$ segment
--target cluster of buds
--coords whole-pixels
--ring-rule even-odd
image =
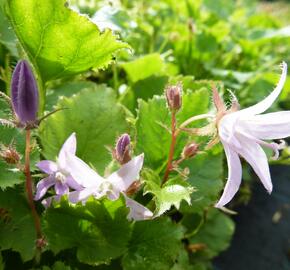
[[[167,101],[168,106],[170,110],[175,112],[179,110],[181,108],[182,104],[182,86],[180,83],[176,85],[171,85],[166,87],[165,90],[165,94]]]
[[[18,164],[21,158],[20,154],[18,153],[13,144],[14,143],[12,143],[7,146],[3,145],[0,145],[0,157],[8,164],[14,164],[12,165]]]

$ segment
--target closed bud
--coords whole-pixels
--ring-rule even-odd
[[[0,149],[0,156],[6,163],[11,164],[18,164],[20,160],[20,155],[17,151],[12,145],[6,146],[2,145]]]
[[[167,100],[167,103],[171,111],[177,111],[181,108],[182,102],[182,88],[181,84],[176,84],[178,85],[171,85],[166,87],[165,92]]]
[[[198,143],[192,142],[188,144],[184,147],[182,154],[182,158],[184,159],[187,159],[192,157],[195,156],[198,151],[199,147]]]
[[[126,191],[126,195],[130,196],[136,193],[137,193],[141,186],[141,182],[139,181],[134,181],[128,188]]]
[[[36,247],[40,249],[41,250],[46,247],[47,243],[46,239],[43,237],[42,237],[36,240]]]
[[[26,126],[34,123],[37,121],[38,101],[38,90],[36,80],[33,73],[31,68],[28,62],[24,60],[22,60],[17,63],[12,75],[11,88],[12,103],[14,112],[18,119],[21,125]]]
[[[115,152],[115,156],[117,160],[120,164],[124,164],[130,161],[131,160],[130,151],[130,137],[129,135],[125,133],[118,138],[114,152]]]

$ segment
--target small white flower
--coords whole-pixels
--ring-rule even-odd
[[[232,199],[238,190],[241,183],[242,173],[242,169],[240,159],[241,156],[249,163],[261,181],[268,192],[271,193],[272,189],[272,184],[267,157],[262,147],[271,148],[274,152],[274,158],[278,158],[279,154],[279,150],[283,147],[283,143],[279,144],[274,142],[268,142],[264,140],[280,139],[290,136],[290,111],[285,111],[263,114],[273,103],[277,98],[282,90],[287,77],[287,66],[285,62],[282,63],[282,75],[276,88],[272,91],[270,95],[260,102],[248,108],[242,110],[238,110],[237,101],[235,100],[231,110],[225,110],[225,106],[217,94],[217,92],[214,92],[214,101],[218,110],[217,119],[218,134],[227,158],[228,168],[228,179],[222,195],[215,207],[222,207]]]
[[[126,196],[125,192],[138,177],[143,165],[144,155],[142,154],[133,158],[133,159],[121,166],[121,168],[106,178],[101,177],[98,173],[93,170],[83,161],[77,157],[68,153],[67,153],[70,166],[70,172],[73,177],[78,183],[80,185],[84,187],[82,190],[72,192],[68,194],[69,201],[73,203],[84,202],[91,196],[92,196],[98,199],[106,195],[111,200],[117,200],[122,193],[126,201],[126,205],[130,210],[128,217],[128,219],[141,220],[149,219],[153,217],[153,213],[148,209],[142,205]]]

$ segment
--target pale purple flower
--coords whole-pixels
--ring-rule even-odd
[[[42,171],[48,175],[47,177],[38,182],[37,187],[36,186],[37,191],[34,199],[38,200],[42,198],[50,187],[54,186],[55,191],[57,196],[62,196],[60,195],[68,194],[70,189],[78,190],[82,188],[78,183],[74,180],[69,171],[69,164],[67,158],[67,153],[72,154],[70,155],[75,155],[76,151],[76,137],[74,132],[65,142],[62,147],[60,151],[56,162],[48,160],[39,161],[36,166]]]
[[[125,195],[125,191],[130,187],[133,182],[139,178],[139,173],[143,165],[144,154],[142,154],[133,158],[133,159],[121,166],[121,168],[106,178],[101,177],[98,173],[91,169],[84,161],[73,155],[67,154],[70,166],[70,172],[72,176],[78,183],[80,185],[84,187],[82,190],[71,192],[68,196],[69,201],[73,203],[84,202],[91,196],[95,197],[97,199],[107,196],[108,199],[113,200],[117,200],[122,193],[125,198],[127,207],[130,208],[130,212],[127,219],[141,220],[150,219],[154,214],[148,209],[137,202],[129,198]]]
[[[23,125],[32,124],[37,121],[38,101],[38,89],[35,77],[31,68],[28,62],[24,60],[22,60],[17,63],[12,75],[11,88],[12,104],[14,112],[17,117],[19,122]]]
[[[279,154],[279,150],[283,147],[283,143],[279,144],[274,142],[269,142],[266,140],[280,139],[290,136],[290,111],[285,111],[261,114],[270,108],[281,92],[287,77],[287,66],[285,62],[282,63],[282,75],[276,88],[262,101],[248,108],[241,110],[237,110],[238,106],[234,103],[235,110],[224,112],[218,120],[218,132],[220,140],[223,145],[227,160],[228,166],[228,179],[222,195],[215,207],[222,207],[232,199],[238,190],[241,183],[242,173],[242,169],[240,159],[241,156],[248,162],[255,172],[268,192],[271,193],[272,189],[272,184],[267,157],[262,147],[271,148],[274,152],[274,158],[278,158]],[[214,104],[220,104],[220,107],[223,107],[222,103],[218,100],[217,95],[213,97],[217,99]]]

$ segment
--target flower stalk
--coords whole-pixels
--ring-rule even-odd
[[[177,137],[176,130],[176,114],[174,110],[172,110],[171,113],[171,143],[169,151],[167,166],[165,171],[163,179],[161,185],[162,186],[167,182],[169,174],[173,167],[172,161],[173,163],[174,152],[176,140],[176,135]]]
[[[26,130],[26,138],[25,159],[25,167],[24,171],[26,178],[26,183],[25,187],[28,201],[31,211],[34,222],[34,224],[36,232],[37,240],[42,238],[41,226],[40,219],[36,210],[33,198],[32,181],[32,179],[30,171],[30,153],[31,147],[30,143],[31,139],[31,130],[27,129],[29,130]],[[40,246],[36,248],[40,249]]]

